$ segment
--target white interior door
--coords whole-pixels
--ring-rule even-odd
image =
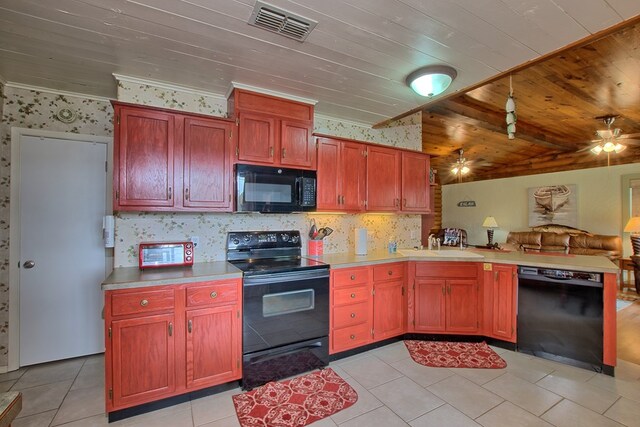
[[[19,360],[21,366],[97,353],[104,351],[103,326],[101,312],[103,305],[103,298],[100,286],[105,277],[105,251],[102,239],[102,220],[105,210],[107,144],[94,142],[30,136],[20,136],[20,257],[19,290],[20,308],[19,337],[20,347]]]

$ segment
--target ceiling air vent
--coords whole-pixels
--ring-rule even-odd
[[[248,23],[267,30],[303,42],[309,34],[318,23],[310,19],[295,15],[289,12],[263,2],[257,1]]]

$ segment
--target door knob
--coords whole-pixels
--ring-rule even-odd
[[[35,265],[35,261],[31,260],[30,260],[23,262],[23,267],[26,269],[30,269],[34,267]]]

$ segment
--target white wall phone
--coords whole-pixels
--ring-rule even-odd
[[[115,223],[113,215],[108,215],[103,217],[103,236],[104,244],[105,248],[113,248],[114,246]]]

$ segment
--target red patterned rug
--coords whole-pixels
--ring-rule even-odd
[[[331,369],[327,368],[323,370],[281,382],[270,382],[249,392],[232,396],[238,418],[242,427],[258,426],[281,427],[304,426],[331,415],[354,404],[358,398],[356,391]]]
[[[506,362],[495,353],[485,342],[477,343],[455,342],[422,341],[414,340],[405,340],[404,342],[413,360],[421,365],[433,367],[460,368],[482,368],[501,369],[507,366]]]

